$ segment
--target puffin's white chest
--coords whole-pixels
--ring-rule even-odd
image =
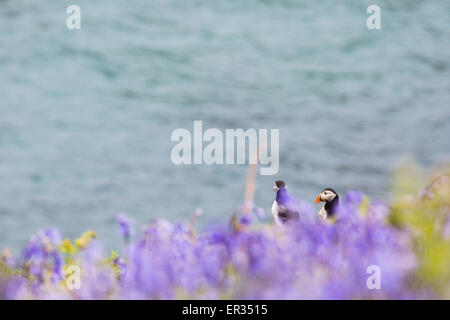
[[[327,213],[325,209],[325,207],[322,207],[320,211],[318,212],[318,216],[322,219],[326,219],[327,217]]]
[[[279,211],[279,208],[277,203],[276,200],[273,203],[271,212],[274,220],[277,225],[282,225],[282,223],[278,215]]]

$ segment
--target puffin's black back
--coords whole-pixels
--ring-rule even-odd
[[[328,188],[324,190],[328,190],[333,192],[337,195],[335,197],[332,201],[325,203],[324,207],[326,211],[328,216],[332,216],[338,211],[339,205],[339,197],[337,193],[332,189],[330,188]]]
[[[297,220],[299,219],[299,215],[298,211],[292,211],[288,210],[284,207],[280,207],[279,210],[278,215],[280,219],[284,222],[293,221],[293,220]]]

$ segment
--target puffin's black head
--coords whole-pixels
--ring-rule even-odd
[[[320,192],[315,201],[315,203],[324,202],[329,203],[333,201],[334,200],[339,198],[337,193],[334,189],[330,188],[326,188]]]
[[[286,186],[285,182],[281,180],[278,180],[274,182],[273,187],[273,191],[275,192],[282,188],[286,188]]]

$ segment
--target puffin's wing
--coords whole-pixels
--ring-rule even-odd
[[[290,215],[290,213],[288,209],[285,206],[281,205],[278,208],[278,216],[281,222],[285,222],[289,219]]]
[[[300,215],[300,209],[299,211],[300,205],[300,203],[298,199],[294,196],[288,193],[288,196],[285,202],[283,205],[285,208],[288,218],[298,219]]]

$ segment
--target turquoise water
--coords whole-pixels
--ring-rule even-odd
[[[283,178],[294,194],[313,203],[318,192],[327,185],[341,192],[358,188],[376,199],[387,199],[391,171],[397,159],[409,154],[425,167],[449,159],[450,113],[450,1],[380,1],[382,30],[369,31],[366,27],[366,8],[372,1],[211,1],[86,1],[36,1],[2,0],[0,9],[0,248],[20,246],[36,230],[55,225],[68,237],[76,237],[87,229],[93,229],[111,246],[117,245],[115,215],[124,212],[141,224],[155,217],[184,222],[197,207],[204,208],[203,221],[226,220],[243,198],[246,166],[174,166],[170,159],[172,131],[177,128],[192,129],[194,120],[202,120],[205,128],[280,128],[280,170],[277,176],[259,176],[255,202],[267,210],[273,201],[272,181]],[[80,5],[82,13],[81,30],[67,30],[65,8],[71,4]]]

